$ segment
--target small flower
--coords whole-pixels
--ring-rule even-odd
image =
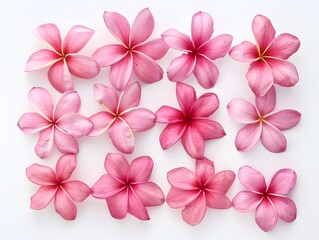
[[[105,111],[98,112],[89,118],[93,123],[94,127],[88,136],[96,136],[108,130],[108,133],[115,147],[120,151],[128,154],[133,152],[135,147],[135,141],[133,133],[146,131],[154,126],[155,122],[155,114],[146,108],[137,107],[140,101],[141,93],[140,83],[136,82],[126,87],[126,88],[119,96],[114,90],[102,84],[94,84],[94,90],[95,98],[104,109]]]
[[[123,219],[129,213],[141,220],[149,220],[150,218],[146,207],[157,206],[164,204],[165,198],[163,192],[155,183],[149,181],[153,166],[153,162],[151,158],[146,156],[138,157],[129,164],[122,154],[109,153],[106,157],[105,162],[105,168],[108,173],[104,175],[92,186],[92,196],[101,199],[105,199],[112,217],[119,219]]]
[[[72,154],[61,156],[56,165],[56,171],[54,172],[51,168],[37,164],[32,165],[26,169],[26,173],[29,180],[36,184],[41,186],[35,194],[31,198],[31,204],[30,208],[37,210],[44,209],[54,198],[54,204],[56,212],[62,216],[65,220],[75,220],[77,213],[75,202],[82,202],[90,195],[91,191],[89,187],[84,183],[77,180],[68,180],[76,167],[76,157]]]
[[[275,39],[275,31],[270,20],[264,16],[260,15],[256,15],[252,24],[252,30],[256,41],[256,45],[250,42],[245,41],[231,49],[229,55],[234,59],[241,62],[251,62],[250,67],[246,75],[247,80],[250,87],[256,96],[264,96],[274,83],[286,87],[290,87],[295,85],[299,79],[298,73],[296,67],[291,63],[286,60],[299,49],[300,43],[299,38],[287,33],[281,34]]]
[[[173,208],[178,208],[185,207],[182,212],[183,221],[191,225],[195,225],[200,223],[205,216],[207,207],[217,209],[227,209],[231,207],[231,202],[225,195],[234,181],[235,175],[232,171],[228,170],[220,172],[215,174],[214,162],[204,158],[200,160],[196,160],[196,174],[183,167],[177,168],[170,171],[167,173],[168,180],[172,187],[169,192],[166,200],[169,206]]]
[[[26,64],[25,71],[34,71],[49,66],[48,77],[51,84],[55,89],[62,93],[70,90],[74,90],[73,80],[71,75],[85,79],[91,79],[98,75],[100,69],[97,63],[93,58],[86,56],[77,54],[87,43],[94,34],[94,30],[81,26],[74,26],[69,31],[62,43],[60,32],[56,25],[49,23],[47,24],[43,24],[36,28],[33,34],[45,43],[49,48],[38,51],[31,55]]]
[[[232,205],[237,211],[244,212],[248,212],[256,208],[256,214],[255,219],[257,224],[262,230],[267,232],[273,229],[277,225],[278,217],[288,223],[294,221],[296,218],[297,211],[295,203],[285,195],[289,193],[295,186],[297,178],[296,173],[291,169],[281,169],[272,178],[268,187],[267,187],[264,176],[256,170],[248,166],[239,168],[238,177],[241,183],[247,190],[242,191],[237,194],[232,201]]]
[[[128,84],[133,72],[137,75],[138,79],[146,83],[152,83],[161,80],[163,77],[163,71],[159,65],[154,61],[163,57],[168,50],[168,47],[161,38],[144,43],[153,32],[155,23],[152,15],[148,8],[144,8],[137,16],[134,21],[131,30],[127,19],[122,15],[115,12],[109,12],[105,11],[104,16],[104,21],[108,29],[120,42],[120,44],[112,44],[103,46],[95,51],[93,56],[101,67],[111,66],[110,73],[110,82],[115,89],[122,92]]]
[[[202,159],[204,155],[205,145],[206,140],[214,139],[223,137],[225,133],[221,125],[215,121],[208,118],[219,108],[219,101],[217,95],[213,93],[208,93],[204,94],[197,99],[196,97],[196,93],[193,87],[183,83],[177,83],[176,90],[177,99],[181,109],[181,111],[177,109],[167,106],[162,106],[156,113],[156,121],[160,123],[168,124],[161,134],[160,139],[161,146],[165,150],[172,146],[180,139],[186,152],[194,159]]]
[[[23,132],[28,134],[38,132],[40,133],[38,142],[35,147],[35,151],[38,156],[43,159],[49,156],[54,142],[60,152],[64,154],[71,153],[79,153],[78,144],[76,138],[87,135],[91,131],[93,124],[85,117],[77,114],[81,104],[80,96],[74,91],[69,91],[64,93],[57,102],[55,106],[53,104],[52,97],[46,89],[38,87],[34,87],[30,91],[28,95],[29,102],[32,107],[34,107],[37,112],[30,112],[23,114],[19,120],[18,125]]]
[[[213,26],[213,20],[211,16],[204,12],[198,12],[192,16],[191,37],[174,29],[169,29],[162,34],[162,38],[166,44],[175,49],[186,52],[186,53],[181,56],[174,59],[168,68],[168,77],[170,81],[177,82],[183,81],[186,79],[193,73],[201,86],[205,88],[210,88],[214,86],[218,78],[219,72],[216,66],[213,62],[213,60],[224,57],[230,49],[232,40],[232,36],[228,34],[223,34],[211,39],[211,37],[214,31]]]
[[[234,99],[228,104],[227,109],[230,116],[237,121],[246,124],[237,134],[235,144],[238,151],[248,151],[255,145],[260,138],[262,143],[266,148],[268,150],[276,153],[285,151],[287,146],[287,140],[281,131],[292,128],[299,123],[301,117],[300,113],[294,110],[285,110],[273,112],[276,102],[276,92],[274,87],[271,87],[269,91],[262,97],[256,97],[256,107],[245,100],[241,99]]]

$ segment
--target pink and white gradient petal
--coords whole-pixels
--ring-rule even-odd
[[[192,18],[191,30],[191,34],[194,45],[197,49],[199,47],[208,41],[211,37],[214,31],[213,27],[214,23],[212,18],[209,14],[200,11],[200,12],[195,13]]]
[[[213,60],[224,57],[229,51],[230,49],[233,38],[231,35],[227,34],[222,34],[218,36],[214,38],[213,38],[207,42],[198,49],[198,53],[204,55],[211,60]]]
[[[135,46],[140,44],[142,43],[149,38],[153,31],[155,26],[155,22],[153,17],[152,14],[148,8],[146,8],[139,12],[134,21],[132,25],[131,34],[131,46]]]
[[[73,220],[75,219],[77,215],[77,211],[76,206],[73,200],[62,188],[58,188],[56,193],[55,198],[54,204],[56,212],[62,216],[65,220]]]
[[[167,75],[170,81],[176,82],[180,82],[185,80],[193,73],[196,63],[196,57],[192,54],[183,54],[183,55],[172,60],[171,64],[169,66],[167,71]]]
[[[92,191],[92,196],[95,198],[102,199],[106,199],[118,193],[124,189],[125,187],[125,185],[121,182],[120,182],[109,174],[104,174],[106,175],[101,176],[97,182],[93,185],[91,189]]]
[[[202,159],[204,156],[205,144],[204,139],[201,135],[197,129],[191,126],[188,126],[185,130],[184,134],[182,136],[181,141],[183,146],[186,151],[192,158],[197,159]]]
[[[68,180],[71,176],[77,165],[76,159],[75,155],[71,154],[66,154],[68,155],[63,155],[58,161],[56,165],[56,177],[58,181],[58,182],[62,182]]]
[[[94,94],[96,101],[103,105],[103,106],[107,112],[110,112],[114,114],[117,113],[118,104],[119,100],[116,91],[102,84],[94,84]]]
[[[227,108],[230,117],[239,122],[247,124],[256,123],[259,119],[258,113],[254,105],[243,99],[234,99],[228,103]]]
[[[244,166],[240,168],[238,172],[238,177],[240,182],[245,188],[249,190],[257,193],[261,193],[265,192],[267,188],[264,176],[258,171],[249,166]]]
[[[32,54],[29,58],[26,64],[25,69],[26,72],[38,70],[46,67],[50,66],[61,59],[62,58],[60,55],[53,51],[46,49],[42,49]]]
[[[47,158],[50,154],[52,149],[54,140],[53,141],[53,136],[55,132],[55,128],[54,127],[50,127],[41,131],[39,135],[39,139],[34,149],[36,154],[42,159],[43,159]]]
[[[54,113],[54,120],[58,120],[62,117],[67,114],[73,113],[77,113],[81,105],[81,100],[77,92],[73,91],[70,91],[65,93],[60,97],[55,106]]]
[[[252,25],[252,30],[256,40],[259,51],[262,54],[268,47],[275,38],[275,30],[272,25],[271,21],[266,17],[258,14],[254,17]]]
[[[296,172],[291,169],[281,169],[273,176],[270,182],[268,190],[269,193],[284,195],[289,193],[295,186],[297,178]]]
[[[180,110],[167,106],[161,106],[157,111],[155,114],[156,114],[156,122],[169,124],[172,123],[176,123],[181,122],[184,120],[184,116],[182,112]]]
[[[268,150],[275,153],[283,152],[286,150],[287,146],[287,142],[286,138],[281,131],[274,127],[266,123],[267,124],[263,124],[261,136],[261,141],[262,143],[266,148]]]
[[[299,49],[300,45],[300,42],[298,38],[292,35],[287,33],[282,33],[284,34],[281,34],[273,41],[269,47],[266,52],[266,55],[286,60]]]
[[[146,55],[155,60],[157,60],[161,58],[166,54],[169,49],[169,46],[166,44],[165,43],[162,38],[158,38],[139,45],[134,48],[134,51],[142,53]]]
[[[127,55],[127,49],[123,46],[119,44],[109,44],[111,45],[106,45],[99,48],[95,51],[92,57],[96,60],[100,67],[106,67],[116,63],[117,62]]]
[[[275,208],[274,207],[267,197],[265,197],[257,208],[256,211],[256,216],[255,218],[256,222],[261,229],[266,232],[270,231],[271,230],[276,226],[278,219],[278,215]]]
[[[229,51],[229,55],[234,59],[241,62],[250,62],[257,61],[259,57],[259,54],[257,50],[255,45],[252,43],[247,41],[243,41],[243,42],[235,46]]]
[[[176,96],[180,107],[184,115],[188,115],[191,111],[196,100],[196,93],[193,87],[189,85],[182,83],[177,83],[176,86]]]
[[[48,78],[51,84],[55,89],[61,93],[75,89],[74,88],[74,84],[69,70],[67,66],[64,61],[65,60],[59,60],[59,61],[52,65],[49,70],[48,73]]]
[[[174,187],[171,187],[171,188],[168,193],[166,199],[167,204],[172,208],[179,208],[184,207],[191,203],[197,198],[200,193],[200,191],[198,190],[187,190]]]
[[[193,117],[206,118],[213,114],[219,107],[219,100],[217,95],[213,93],[206,93],[202,95],[194,102],[190,113]]]
[[[205,57],[198,55],[196,57],[196,64],[194,70],[193,68],[193,73],[201,86],[205,88],[210,88],[214,86],[217,80],[219,73],[219,72],[215,64],[210,60]]]
[[[91,79],[97,76],[100,71],[100,68],[97,62],[92,58],[87,56],[81,55],[70,55],[66,58],[66,62],[68,66],[70,73],[75,76],[80,78],[87,79]]]
[[[85,47],[86,43],[87,44],[94,34],[94,30],[88,28],[83,26],[77,25],[71,28],[66,35],[63,41],[63,53],[65,54],[76,53],[78,52]]]
[[[140,202],[135,193],[134,190],[130,189],[128,191],[128,213],[129,213],[137,218],[141,220],[150,220],[150,218],[147,210],[145,206]]]
[[[257,207],[261,202],[263,198],[263,196],[262,194],[258,194],[254,192],[250,191],[241,191],[233,198],[232,203],[233,208],[240,212],[248,212],[253,210],[257,208]]]
[[[165,197],[162,191],[159,187],[159,186],[152,182],[144,182],[146,183],[142,183],[134,185],[133,186],[134,191],[139,200],[145,207],[149,207],[162,205],[165,201]]]
[[[58,129],[56,129],[54,133],[54,142],[59,151],[64,154],[68,154],[70,153],[75,154],[79,152],[79,147],[76,138]]]
[[[256,106],[260,115],[263,116],[264,116],[272,112],[275,107],[276,103],[276,92],[274,87],[272,86],[267,92],[264,96],[256,97],[255,100]]]
[[[23,132],[28,134],[38,132],[43,130],[46,128],[50,127],[51,123],[52,122],[50,122],[39,114],[34,112],[27,112],[29,113],[24,113],[20,118],[18,122],[18,126]]]
[[[172,124],[168,124],[162,132],[160,136],[160,143],[163,150],[165,150],[172,146],[181,138],[184,133],[186,126],[186,124],[182,123],[170,123]]]
[[[193,50],[193,44],[189,36],[174,29],[171,29],[167,30],[161,35],[164,42],[169,46],[175,49],[183,51],[190,52]]]
[[[44,185],[53,186],[57,183],[57,179],[55,174],[51,168],[37,164],[32,164],[31,166],[26,169],[26,174],[29,180],[38,185]]]
[[[112,196],[106,199],[107,203],[111,216],[117,219],[122,219],[126,217],[128,210],[128,191],[127,189],[123,189],[123,190]]]
[[[114,115],[104,111],[94,114],[88,119],[93,123],[93,127],[91,131],[89,132],[88,136],[96,136],[101,134],[107,130],[109,130],[108,129],[116,119],[115,119]]]
[[[254,123],[253,123],[245,125],[244,127],[239,130],[236,136],[235,141],[235,145],[238,151],[244,151],[244,152],[249,150],[257,143],[260,138],[262,131],[262,124],[258,122]]]
[[[51,23],[47,23],[49,24],[44,24],[39,26],[33,31],[33,35],[34,35],[48,45],[50,48],[58,53],[60,53],[62,49],[62,42],[59,29],[58,29],[56,25]]]
[[[106,155],[104,166],[107,172],[114,178],[118,181],[124,184],[127,180],[127,176],[129,169],[129,165],[127,161],[123,155],[122,154],[110,153]]]
[[[293,110],[283,110],[271,114],[267,116],[265,120],[270,124],[280,130],[284,130],[289,129],[297,125],[299,122],[301,118],[301,114],[297,111]]]
[[[196,175],[191,171],[183,167],[179,167],[181,168],[176,168],[172,170],[170,170],[167,174],[167,178],[169,182],[173,187],[186,190],[198,190],[198,181]]]
[[[189,224],[193,226],[199,224],[205,216],[207,207],[206,206],[206,201],[205,197],[203,193],[201,193],[196,199],[185,207],[182,212],[182,216],[184,221]]]
[[[90,190],[89,186],[84,183],[77,180],[73,180],[75,181],[69,181],[62,183],[62,187],[75,202],[81,202],[85,200],[91,193],[91,188]]]
[[[29,91],[28,96],[28,100],[31,107],[35,109],[40,115],[48,120],[52,120],[52,114],[54,107],[53,101],[51,96],[49,92],[45,89],[40,87],[34,87]]]
[[[43,209],[48,206],[55,196],[57,190],[57,186],[51,185],[42,185],[32,197],[31,195],[31,203],[30,208],[35,210],[39,210]]]
[[[151,173],[153,169],[153,162],[151,158],[147,156],[142,156],[133,160],[131,164],[127,173],[127,180],[132,183],[139,183],[146,182],[149,180]]]

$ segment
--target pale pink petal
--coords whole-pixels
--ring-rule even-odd
[[[27,112],[29,113],[24,113],[20,118],[18,122],[18,127],[25,133],[33,133],[38,132],[50,126],[51,124],[47,119],[43,118],[40,114],[32,112]]]
[[[297,216],[297,209],[295,204],[291,199],[284,197],[274,196],[272,195],[268,197],[270,198],[270,199],[274,205],[276,210],[279,217],[286,222],[291,222],[295,220]]]
[[[171,187],[171,188],[167,195],[166,200],[167,204],[172,208],[178,208],[187,206],[189,204],[195,200],[198,196],[201,193],[199,189],[195,190],[188,190],[180,189],[175,187]]]
[[[120,116],[127,124],[130,128],[131,128],[132,132],[142,132],[147,130],[151,128],[155,125],[155,121],[156,117],[154,113],[151,111],[145,108],[136,108],[126,112]]]
[[[131,182],[132,184],[136,184],[146,182],[149,180],[153,167],[153,162],[151,158],[147,156],[141,156],[143,157],[139,157],[133,160],[129,168],[129,170],[127,176],[127,181]]]
[[[129,189],[128,192],[128,213],[132,214],[132,215],[141,220],[150,220],[150,218],[147,209],[142,204],[136,195],[134,191],[135,190]]]
[[[52,114],[54,107],[52,98],[50,94],[46,89],[39,87],[34,87],[29,91],[28,96],[28,100],[30,105],[41,115],[49,120],[52,120]]]
[[[141,95],[141,87],[139,83],[138,82],[134,82],[125,88],[125,89],[121,94],[119,100],[118,112],[120,113],[124,111],[132,108],[137,107],[140,101]]]
[[[70,73],[75,76],[80,78],[87,79],[91,79],[97,76],[100,71],[100,68],[97,62],[92,58],[87,56],[81,55],[70,55],[66,58],[66,62],[68,66]]]
[[[126,55],[128,50],[123,46],[119,44],[109,44],[111,45],[106,45],[99,48],[95,51],[92,57],[96,60],[100,67],[106,67],[111,65],[119,61]]]
[[[152,182],[144,182],[146,183],[135,184],[130,186],[134,189],[134,190],[139,200],[145,207],[162,205],[165,201],[165,197],[163,192],[162,191],[159,186]]]
[[[93,127],[93,123],[87,118],[76,113],[69,113],[71,114],[67,114],[60,118],[56,125],[61,129],[67,133],[77,138],[88,135],[92,129]]]
[[[241,191],[233,198],[232,203],[233,208],[240,212],[248,212],[254,209],[259,205],[263,198],[263,196],[262,194],[258,194],[254,192],[248,191]]]
[[[141,10],[136,17],[132,25],[131,34],[131,46],[134,46],[139,44],[143,42],[150,37],[154,29],[155,23],[152,14],[148,8],[144,8],[146,9]]]
[[[177,83],[176,86],[176,96],[180,107],[183,113],[187,116],[190,112],[196,100],[196,93],[193,87],[189,85],[182,83]]]
[[[195,128],[200,134],[203,138],[204,140],[217,139],[222,137],[226,135],[226,134],[223,128],[220,124],[213,120],[202,118],[203,119],[197,118],[199,119],[193,119],[190,124],[191,124],[192,128]]]
[[[258,122],[256,123],[248,124],[238,131],[235,141],[235,145],[238,151],[247,151],[251,149],[257,142],[259,139],[261,135],[262,128],[262,124]]]
[[[204,159],[196,160],[196,175],[201,185],[205,185],[207,181],[211,179],[214,176],[215,172],[214,162],[207,159],[208,158],[202,158]]]
[[[41,186],[38,190],[31,198],[31,203],[30,208],[35,210],[39,210],[44,208],[49,205],[50,201],[51,202],[55,195],[57,188],[57,186],[47,186],[43,185],[45,186]]]
[[[184,121],[184,117],[185,118],[182,112],[181,111],[171,107],[167,106],[163,106],[159,108],[155,114],[156,114],[156,122],[161,123],[175,123],[179,122]]]
[[[120,91],[124,90],[128,83],[131,77],[133,69],[133,56],[129,53],[119,61],[111,65],[110,73],[109,78],[110,76],[110,81],[112,85],[116,90]]]
[[[106,200],[111,216],[117,219],[123,219],[127,215],[128,209],[128,192],[127,188],[121,191],[113,196],[110,197]]]
[[[253,43],[246,41],[244,41],[238,45],[235,46],[230,50],[229,55],[234,59],[241,62],[252,62],[258,59],[259,57],[258,51],[256,47]]]
[[[167,71],[167,75],[170,81],[177,82],[178,82],[182,81],[186,79],[192,74],[196,64],[196,60],[195,55],[191,54],[183,54],[183,55],[172,60],[172,61],[169,66]]]
[[[290,192],[295,186],[297,180],[297,176],[295,172],[291,169],[281,169],[274,175],[270,183],[267,191],[268,193],[279,194],[284,195]]]
[[[254,105],[243,99],[233,99],[232,101],[228,103],[227,108],[229,116],[238,122],[247,124],[249,123],[253,123],[258,122],[259,118],[258,114]]]
[[[229,51],[230,49],[233,38],[231,35],[227,34],[222,34],[212,39],[207,42],[202,46],[198,49],[198,53],[200,53],[212,60],[213,60],[224,57]]]
[[[271,230],[276,226],[278,219],[278,215],[274,207],[271,203],[267,197],[265,197],[256,210],[256,214],[255,218],[256,222],[261,229],[266,232],[270,231]]]
[[[182,141],[183,146],[186,151],[192,158],[197,159],[202,159],[204,156],[205,145],[204,138],[203,138],[198,130],[192,126],[188,125],[184,132],[184,133],[181,138],[181,143]]]
[[[207,13],[200,11],[193,15],[192,20],[191,31],[192,39],[194,43],[194,46],[196,49],[202,45],[210,39],[214,31],[213,25],[214,25],[212,17]]]
[[[291,128],[298,124],[301,118],[301,114],[297,111],[293,110],[283,110],[271,114],[266,117],[265,120],[266,121],[277,128],[277,129],[282,130],[290,129]]]
[[[53,64],[61,58],[63,58],[55,52],[50,50],[45,49],[41,49],[43,50],[40,50],[31,55],[26,64],[25,69],[26,72],[33,71],[49,66]]]
[[[58,161],[56,165],[56,176],[58,181],[61,182],[68,180],[71,176],[77,165],[76,156],[73,154],[66,154],[68,155],[63,155]]]
[[[75,154],[79,152],[79,149],[78,144],[76,138],[72,136],[57,129],[56,129],[54,133],[54,142],[61,153],[66,154],[72,153]]]
[[[92,196],[99,199],[106,199],[116,194],[126,188],[126,185],[125,185],[114,178],[109,174],[106,174],[99,178],[99,180],[92,186],[91,191],[92,189]]]
[[[117,113],[118,103],[118,96],[115,90],[112,89],[102,84],[94,84],[94,93],[96,101],[100,103],[106,110],[111,112],[115,114]]]
[[[169,49],[169,46],[164,42],[162,38],[157,38],[159,39],[152,40],[137,46],[134,49],[134,51],[140,52],[146,55],[155,60],[157,60],[161,58],[166,54]]]
[[[62,187],[70,196],[75,202],[81,202],[85,200],[91,193],[91,188],[90,190],[89,186],[84,183],[77,180],[73,181],[69,181],[62,183]]]
[[[283,33],[278,36],[271,44],[267,51],[266,50],[265,56],[268,56],[275,57],[283,59],[287,59],[294,53],[298,50],[300,46],[300,42],[298,38],[292,35],[287,33]]]
[[[218,193],[214,192],[206,191],[205,193],[206,203],[207,207],[217,209],[227,209],[231,207],[231,202],[228,197],[227,197],[223,194]]]
[[[287,146],[287,141],[285,137],[281,131],[274,127],[266,123],[264,123],[262,128],[261,139],[262,144],[264,145],[266,149],[272,152],[276,153],[283,152],[286,150]]]
[[[65,54],[76,53],[82,49],[88,42],[91,39],[94,34],[94,30],[84,27],[85,26],[76,25],[71,28],[68,32],[63,41],[63,53]]]
[[[218,109],[219,105],[219,100],[216,94],[212,93],[205,93],[197,99],[194,103],[191,111],[190,114],[193,117],[208,117],[211,115]]]
[[[264,96],[256,97],[255,100],[257,109],[261,116],[264,116],[272,111],[273,111],[274,108],[276,104],[276,92],[274,86],[272,86],[266,93]]]
[[[36,154],[42,159],[47,158],[51,152],[54,140],[53,139],[54,127],[50,127],[41,131],[39,135],[39,139],[34,149]]]
[[[101,134],[107,130],[115,120],[115,116],[114,115],[104,111],[103,111],[95,114],[88,118],[93,123],[93,127],[91,131],[89,132],[88,136],[96,136]]]
[[[173,48],[178,50],[191,52],[193,49],[193,44],[189,36],[174,29],[170,29],[166,31],[161,35],[164,42],[169,46]]]
[[[249,166],[244,166],[240,168],[238,172],[238,176],[240,183],[247,189],[256,192],[260,193],[264,193],[265,192],[267,187],[266,184],[264,176],[261,173]]]
[[[50,185],[54,186],[57,184],[57,180],[56,176],[54,172],[50,167],[44,166],[37,164],[32,164],[31,166],[26,169],[26,174],[29,180],[38,185]]]
[[[66,114],[71,113],[77,113],[79,109],[81,104],[81,100],[77,92],[73,91],[69,91],[69,92],[64,93],[57,102],[55,106],[54,113],[54,120],[58,120]]]
[[[34,35],[38,38],[43,41],[48,45],[54,49],[57,53],[61,53],[62,49],[61,47],[62,43],[60,32],[56,25],[51,23],[47,23],[49,24],[44,24],[37,27],[33,32]]]
[[[194,69],[193,72],[200,85],[205,88],[210,88],[214,86],[217,80],[219,73],[219,72],[215,64],[210,60],[200,55],[196,55],[196,64]]]
[[[61,93],[63,93],[67,91],[73,90],[74,88],[73,80],[68,68],[64,61],[65,60],[60,60],[54,64],[49,68],[48,73],[48,78],[51,84],[55,89]]]
[[[107,172],[114,178],[124,184],[127,182],[127,176],[129,169],[129,165],[127,161],[123,155],[122,154],[110,153],[106,155],[104,166]],[[104,181],[111,181],[109,178],[102,180]]]
[[[104,20],[105,23],[108,29],[117,39],[121,41],[124,45],[129,46],[130,36],[130,26],[126,18],[120,14],[119,14],[115,12],[109,12],[105,11],[103,16]]]
[[[209,190],[213,191],[214,192],[218,192],[224,194],[226,194],[229,189],[234,181],[235,177],[235,173],[234,172],[229,170],[225,170],[217,173],[206,183],[205,187]]]
[[[261,15],[256,15],[253,20],[252,26],[252,30],[259,48],[260,53],[263,53],[270,44],[275,38],[275,31],[270,20],[266,17]]]
[[[77,212],[76,206],[74,202],[71,198],[72,197],[68,196],[66,192],[60,188],[58,188],[56,194],[54,204],[56,212],[62,216],[65,220],[73,220],[76,218]]]
[[[177,168],[170,170],[167,174],[167,178],[169,182],[173,187],[185,190],[198,190],[199,184],[199,182],[195,174],[189,170],[183,167],[179,167],[181,168]]]
[[[206,201],[205,197],[203,193],[201,193],[196,199],[185,207],[182,212],[182,216],[184,221],[189,224],[193,226],[199,224],[202,220],[204,217],[206,213]]]
[[[160,143],[163,150],[165,150],[174,145],[182,136],[184,132],[187,125],[184,123],[170,123],[172,124],[168,124],[162,132],[160,136]]]

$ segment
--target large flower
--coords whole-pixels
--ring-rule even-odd
[[[255,145],[260,137],[262,143],[266,148],[268,150],[272,152],[282,152],[286,150],[287,144],[287,140],[281,131],[294,127],[300,121],[301,115],[299,112],[290,109],[273,112],[276,102],[276,92],[274,87],[271,87],[269,91],[262,97],[256,97],[256,107],[245,100],[241,99],[235,99],[230,102],[227,107],[229,115],[234,119],[239,122],[246,124],[238,133],[236,137],[235,144],[238,151],[248,151]]]
[[[93,56],[101,67],[111,66],[110,73],[110,81],[113,87],[119,91],[122,91],[127,85],[133,72],[135,73],[140,80],[146,83],[152,83],[161,80],[163,77],[163,71],[159,65],[154,61],[161,58],[168,52],[168,47],[161,38],[144,43],[149,38],[153,31],[155,23],[152,15],[148,8],[145,8],[139,13],[134,21],[131,30],[127,19],[123,16],[115,12],[104,12],[104,21],[108,29],[122,44],[114,44],[106,45],[96,50]]]
[[[161,146],[165,150],[172,146],[180,139],[187,153],[194,159],[202,159],[204,155],[205,145],[206,140],[214,139],[223,137],[225,133],[221,125],[215,121],[208,118],[219,108],[219,101],[217,95],[212,93],[208,93],[204,94],[197,99],[196,97],[196,93],[193,87],[183,83],[177,83],[176,88],[176,92],[177,98],[181,111],[177,109],[167,106],[162,106],[156,113],[156,121],[160,123],[168,124],[161,134],[160,139]]]
[[[169,29],[162,34],[162,38],[166,44],[175,49],[180,50],[187,53],[174,59],[168,68],[168,77],[171,81],[178,82],[185,80],[193,73],[202,87],[206,88],[210,88],[214,86],[218,77],[219,72],[216,66],[213,62],[215,59],[224,57],[230,49],[232,40],[232,36],[228,34],[223,34],[211,39],[211,37],[214,31],[213,26],[213,20],[211,16],[204,12],[198,12],[192,16],[191,37],[174,29]]]
[[[108,133],[115,147],[120,151],[124,153],[132,153],[134,150],[135,142],[133,133],[146,131],[154,126],[155,122],[155,114],[146,108],[137,107],[140,101],[141,93],[140,83],[136,82],[126,87],[119,97],[116,91],[102,84],[94,84],[94,90],[95,98],[104,109],[105,111],[98,112],[89,118],[93,123],[94,127],[88,136],[96,136],[108,130]]]
[[[77,213],[75,202],[81,202],[89,196],[91,192],[90,188],[84,183],[77,180],[68,180],[76,167],[76,157],[72,154],[61,156],[56,165],[56,171],[54,172],[51,168],[37,164],[32,165],[26,169],[26,173],[29,180],[36,184],[41,186],[35,194],[31,198],[31,208],[37,210],[44,209],[54,198],[54,204],[56,212],[62,216],[65,220],[75,220]]]
[[[278,216],[287,223],[294,221],[296,218],[297,211],[295,203],[289,198],[284,195],[288,194],[294,187],[297,179],[296,173],[291,169],[281,169],[272,178],[268,187],[267,187],[264,176],[259,172],[248,166],[239,168],[238,177],[241,183],[247,190],[242,191],[237,194],[232,201],[232,204],[235,209],[241,212],[247,212],[256,209],[256,213],[255,220],[259,227],[266,232],[272,230],[276,225],[278,220]]]
[[[182,213],[183,220],[191,225],[195,225],[201,222],[205,215],[207,207],[218,209],[227,209],[231,207],[231,202],[225,195],[232,184],[236,175],[231,170],[222,171],[216,174],[215,173],[214,163],[205,158],[200,160],[196,160],[196,174],[183,167],[177,168],[170,171],[167,175],[169,182],[172,186],[167,196],[166,200],[170,207],[177,208],[185,207]]]
[[[57,102],[55,106],[53,104],[52,97],[46,89],[38,87],[34,87],[30,91],[28,95],[29,102],[32,107],[34,107],[37,112],[29,112],[22,115],[18,123],[19,128],[25,133],[32,133],[39,132],[40,136],[38,142],[35,147],[36,154],[41,158],[46,158],[50,153],[54,142],[60,152],[65,154],[70,153],[79,153],[78,144],[76,138],[87,135],[91,131],[93,124],[86,117],[76,114],[80,107],[81,103],[79,95],[74,91],[70,91],[63,94]]]
[[[51,84],[55,89],[62,93],[74,89],[73,80],[71,74],[77,77],[85,79],[90,79],[94,77],[99,73],[100,69],[97,63],[93,58],[86,56],[77,54],[87,43],[94,34],[94,30],[81,26],[74,26],[69,31],[62,42],[59,30],[56,25],[50,23],[44,24],[36,28],[33,34],[48,45],[49,49],[43,49],[32,54],[28,60],[24,71],[34,71],[49,66],[48,77]]]
[[[111,153],[106,155],[105,164],[105,168],[108,173],[104,175],[92,186],[92,196],[101,199],[105,199],[112,217],[119,219],[123,219],[129,213],[141,220],[149,220],[150,218],[146,207],[162,205],[164,203],[165,199],[163,192],[155,183],[149,181],[153,166],[153,162],[151,158],[146,156],[138,157],[129,164],[122,154]]]
[[[261,15],[256,15],[252,24],[252,29],[256,42],[255,46],[252,42],[245,41],[231,49],[229,55],[234,59],[241,62],[252,62],[246,76],[250,87],[256,96],[263,96],[271,87],[275,83],[285,87],[289,87],[293,86],[298,82],[299,78],[296,67],[291,63],[286,60],[297,51],[300,45],[300,42],[298,38],[290,34],[284,33],[275,38],[275,31],[269,19]]]

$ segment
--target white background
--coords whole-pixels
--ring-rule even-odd
[[[318,75],[319,38],[318,29],[319,15],[316,1],[304,0],[289,0],[183,1],[103,1],[55,0],[49,1],[25,0],[2,1],[0,8],[1,43],[0,132],[1,139],[0,150],[0,239],[193,239],[317,239],[316,234],[318,230],[318,160]],[[295,222],[287,224],[280,220],[275,230],[265,233],[256,225],[253,212],[245,214],[237,212],[233,209],[223,210],[208,209],[205,218],[199,225],[192,227],[183,222],[181,216],[181,209],[171,209],[166,203],[159,207],[149,208],[150,222],[143,222],[129,215],[122,221],[114,219],[109,214],[105,201],[95,199],[91,196],[78,206],[77,220],[69,222],[62,219],[54,210],[53,203],[40,212],[29,209],[30,197],[38,188],[26,178],[25,169],[33,163],[37,163],[54,167],[60,155],[55,149],[47,160],[40,160],[33,151],[38,135],[24,135],[16,125],[19,118],[23,113],[32,110],[27,101],[27,92],[34,86],[46,87],[56,98],[60,95],[49,85],[46,75],[47,70],[30,73],[24,73],[25,62],[32,53],[44,47],[42,43],[32,35],[32,30],[42,23],[52,22],[58,24],[63,36],[74,25],[79,24],[92,28],[97,32],[82,53],[91,55],[97,47],[116,42],[105,26],[102,17],[105,10],[122,13],[132,23],[137,13],[145,7],[149,7],[155,19],[156,25],[151,39],[157,37],[168,28],[175,28],[190,35],[191,15],[201,10],[211,14],[215,23],[214,37],[225,32],[234,35],[233,46],[244,40],[254,41],[251,26],[253,17],[259,13],[270,18],[278,34],[286,32],[299,36],[301,47],[289,60],[297,66],[300,77],[299,83],[293,88],[285,88],[277,87],[277,109],[293,108],[302,112],[302,120],[295,128],[285,131],[288,142],[287,152],[278,154],[270,153],[259,143],[248,153],[237,152],[234,145],[234,138],[241,125],[230,118],[227,113],[226,106],[231,99],[239,97],[253,101],[253,95],[248,86],[245,77],[249,65],[234,61],[228,55],[224,58],[216,61],[220,74],[216,86],[208,90],[218,94],[220,101],[220,109],[211,117],[222,124],[227,134],[224,138],[207,142],[205,155],[215,162],[216,171],[231,169],[236,173],[240,167],[248,164],[262,172],[268,180],[278,169],[289,167],[295,170],[298,176],[297,185],[289,196],[297,203],[298,215]],[[136,135],[136,148],[134,153],[127,157],[130,161],[141,155],[148,155],[152,157],[155,164],[151,179],[161,187],[166,195],[170,187],[166,179],[166,172],[176,167],[184,166],[194,170],[194,161],[185,152],[180,143],[166,151],[161,150],[158,138],[164,126],[158,124],[149,131]],[[94,138],[82,137],[79,141],[78,167],[71,178],[84,181],[91,187],[104,172],[103,164],[106,153],[116,151],[106,134]],[[165,74],[163,81],[150,85],[142,84],[142,96],[141,105],[155,111],[162,105],[178,106],[175,95],[175,84],[169,82]],[[86,81],[75,79],[75,87],[82,99],[81,114],[88,116],[101,110],[94,98],[92,87],[96,82],[108,84],[108,69],[104,69],[96,79]],[[159,62],[165,72],[171,60],[182,53],[170,49],[168,54]],[[226,196],[233,198],[242,188],[237,178]],[[200,86],[192,76],[185,82],[195,87],[198,96],[207,91]]]

